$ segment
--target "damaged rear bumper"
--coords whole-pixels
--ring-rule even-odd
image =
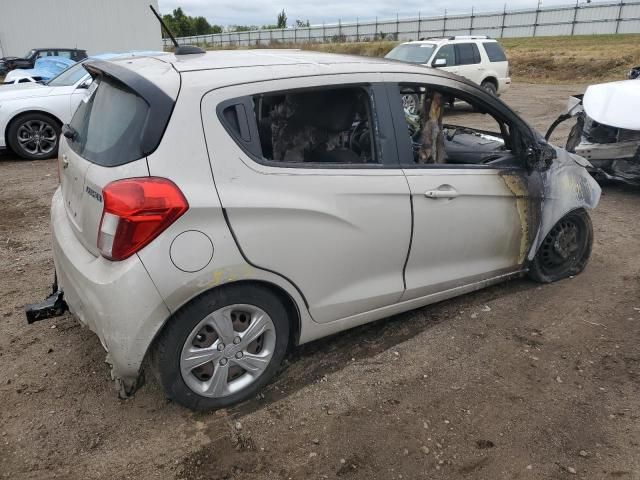
[[[64,299],[71,313],[97,335],[108,354],[107,361],[112,366],[112,375],[122,396],[128,395],[136,389],[143,361],[156,333],[170,315],[169,311],[139,258],[135,255],[121,262],[111,262],[101,257],[94,257],[78,240],[69,223],[61,194],[59,189],[52,199],[51,218],[53,257],[60,290],[64,292]]]

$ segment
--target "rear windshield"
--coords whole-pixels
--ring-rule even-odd
[[[149,106],[143,99],[121,83],[99,77],[95,79],[85,98],[74,115],[70,123],[71,127],[76,131],[75,137],[70,143],[71,148],[79,155],[89,161],[104,166],[118,166],[144,157],[142,149],[142,139],[149,116]]]
[[[427,63],[433,52],[436,44],[427,44],[402,44],[397,46],[386,55],[385,58],[407,62],[422,64]]]
[[[484,42],[483,45],[488,57],[491,62],[500,62],[507,61],[506,56],[502,48],[499,43],[495,42]]]

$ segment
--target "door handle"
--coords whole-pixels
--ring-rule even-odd
[[[437,188],[439,189],[432,190],[425,192],[425,197],[435,199],[446,198],[455,198],[459,196],[458,191],[454,188],[447,185],[444,185]]]

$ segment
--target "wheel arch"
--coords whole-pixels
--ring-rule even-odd
[[[55,120],[60,128],[64,123],[58,116],[46,110],[40,109],[26,109],[18,112],[9,119],[6,124],[4,132],[3,132],[8,145],[8,134],[10,129],[12,125],[22,117],[29,114],[40,114],[45,115]]]
[[[297,304],[291,295],[282,287],[266,280],[261,280],[247,279],[230,282],[210,288],[201,292],[187,301],[169,315],[163,323],[158,328],[154,335],[152,340],[147,347],[142,364],[142,370],[147,366],[151,366],[153,362],[149,362],[150,357],[161,334],[165,329],[176,313],[191,303],[196,301],[204,295],[217,291],[234,288],[240,285],[246,286],[250,285],[267,291],[280,300],[288,314],[291,331],[289,338],[289,342],[288,349],[292,348],[299,343],[301,328],[301,322],[302,318]]]
[[[493,84],[497,90],[499,86],[497,77],[492,74],[491,74],[487,76],[482,80],[481,85],[487,82],[489,82]]]

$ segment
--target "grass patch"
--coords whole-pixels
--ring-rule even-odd
[[[624,79],[627,71],[632,67],[640,64],[640,34],[622,34],[620,35],[598,35],[514,38],[500,40],[509,58],[512,79],[517,82],[554,83],[589,82],[619,80]],[[376,42],[307,44],[297,45],[277,42],[267,48],[298,48],[317,51],[380,57],[387,53],[399,42],[387,41]]]

